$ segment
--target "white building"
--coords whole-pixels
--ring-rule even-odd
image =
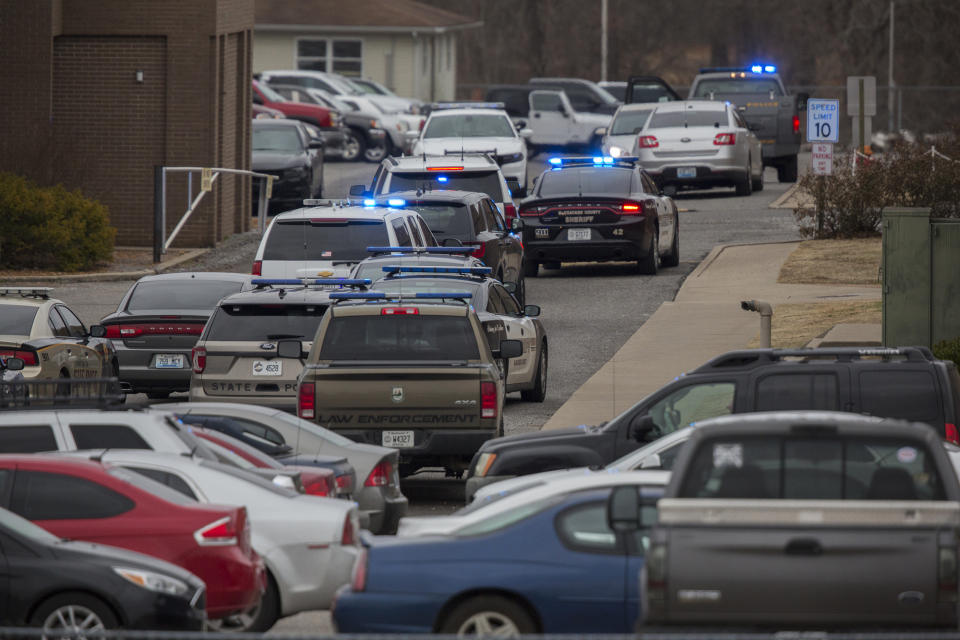
[[[412,0],[257,0],[253,41],[253,72],[271,69],[309,69],[340,73],[347,76],[366,77],[382,83],[399,95],[429,101],[453,100],[456,92],[456,32],[482,26],[482,22]]]

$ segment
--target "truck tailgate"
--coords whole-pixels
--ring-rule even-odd
[[[950,502],[664,499],[658,502],[660,530],[653,536],[658,544],[667,533],[665,603],[649,603],[649,622],[732,622],[752,624],[937,625],[956,623],[956,592],[941,594],[937,578],[940,546],[956,548],[955,530],[960,522],[960,505]],[[657,618],[665,609],[667,618]]]

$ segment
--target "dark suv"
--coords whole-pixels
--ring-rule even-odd
[[[893,348],[846,348],[783,350],[744,350],[725,353],[666,385],[610,421],[595,426],[531,432],[487,441],[476,454],[468,471],[468,487],[473,489],[505,478],[555,469],[604,465],[660,437],[704,419],[734,413],[788,410],[836,410],[927,423],[944,439],[956,443],[960,440],[960,376],[954,363],[935,359],[929,349],[921,347]]]
[[[519,235],[508,229],[495,203],[486,194],[451,190],[420,193],[416,192],[403,192],[390,194],[390,198],[400,198],[406,201],[406,208],[418,212],[438,241],[446,246],[457,243],[475,248],[471,255],[490,267],[494,277],[502,282],[515,283],[517,296],[521,304],[525,304],[525,287],[523,281],[523,246]],[[385,205],[387,198],[381,197]]]

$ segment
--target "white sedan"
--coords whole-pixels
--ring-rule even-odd
[[[278,618],[309,610],[329,608],[337,589],[350,581],[352,568],[359,553],[357,505],[351,502],[299,494],[242,471],[207,460],[195,461],[180,455],[141,450],[116,450],[96,452],[102,463],[125,467],[169,486],[202,503],[238,504],[246,507],[250,517],[252,547],[264,559],[269,575],[267,590],[259,606],[226,620],[227,624],[244,631],[266,631]]]

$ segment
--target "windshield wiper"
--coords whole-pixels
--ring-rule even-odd
[[[300,334],[269,334],[265,337],[270,340],[299,338],[304,337]]]

